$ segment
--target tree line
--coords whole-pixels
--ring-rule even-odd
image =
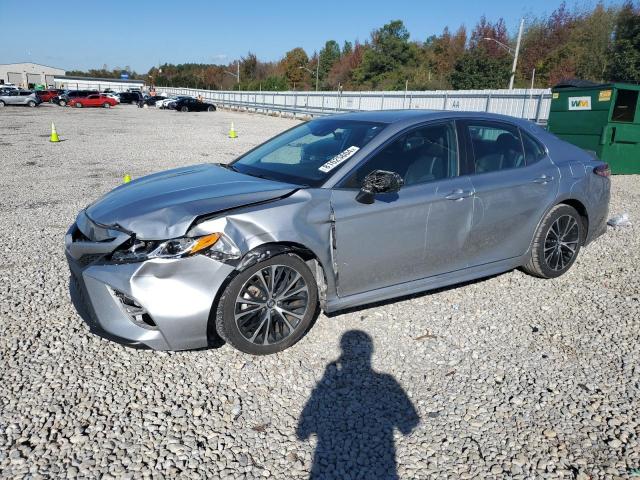
[[[319,90],[392,90],[489,89],[506,88],[510,77],[517,32],[508,32],[504,19],[490,20],[482,16],[470,31],[464,26],[414,41],[402,20],[394,20],[373,31],[367,41],[345,41],[341,46],[336,40],[328,40],[320,50],[310,55],[301,47],[290,49],[279,61],[265,62],[250,52],[239,60],[240,82],[237,81],[237,62],[225,65],[207,64],[164,64],[152,68],[145,74],[129,72],[131,78],[142,78],[152,85],[230,90],[314,90],[317,76]],[[640,3],[628,0],[620,6],[606,6],[602,2],[589,9],[576,7],[570,10],[564,2],[548,16],[526,17],[514,87],[530,87],[535,68],[535,87],[550,87],[563,79],[576,78],[598,82],[613,81],[640,83]],[[105,66],[100,70],[74,71],[67,74],[111,77],[120,77],[121,68],[110,70]]]

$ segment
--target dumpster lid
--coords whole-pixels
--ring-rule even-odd
[[[553,90],[565,88],[593,88],[611,86],[607,83],[598,83],[587,80],[575,79],[563,79],[557,84],[553,87]]]

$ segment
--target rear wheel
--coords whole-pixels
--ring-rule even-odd
[[[0,101],[0,108],[6,107],[5,106],[5,102],[1,100]]]
[[[65,105],[66,107],[67,103],[65,100],[60,100],[59,103],[59,105],[64,107]]]
[[[237,275],[227,286],[219,302],[216,320],[217,332],[224,340],[239,350],[249,354],[262,355],[279,352],[295,344],[305,335],[311,325],[316,314],[318,300],[317,285],[314,277],[304,261],[295,255],[286,254],[277,256],[255,265]]]
[[[522,268],[529,274],[543,278],[553,278],[558,277],[568,271],[575,261],[582,245],[584,236],[582,220],[577,211],[571,206],[564,204],[559,204],[552,208],[541,222],[535,235],[531,252],[531,260]]]
[[[189,110],[190,109],[186,106],[182,106],[184,107],[181,107],[180,111],[183,112],[188,112]]]
[[[111,108],[111,104],[107,102],[106,101],[103,105],[103,107],[109,109],[107,108]]]
[[[80,102],[76,102],[75,105],[76,108],[82,108],[83,106]]]

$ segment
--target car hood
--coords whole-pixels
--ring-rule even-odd
[[[119,228],[135,233],[138,238],[148,240],[160,240],[183,236],[197,217],[247,205],[279,198],[295,191],[300,186],[262,179],[246,175],[212,164],[204,164],[176,169],[147,176],[119,186],[86,208],[85,212],[92,221],[103,226]]]

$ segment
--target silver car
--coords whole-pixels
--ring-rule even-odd
[[[34,92],[14,89],[0,91],[0,108],[6,105],[25,105],[31,107],[35,107],[41,103],[40,100]]]
[[[313,120],[287,131],[252,150],[228,165],[206,164],[158,173],[122,185],[81,211],[65,237],[73,303],[94,332],[120,342],[163,350],[195,349],[215,344],[221,338],[241,351],[253,354],[272,354],[293,345],[304,336],[321,310],[329,312],[463,282],[517,268],[542,278],[555,278],[570,269],[582,248],[605,231],[610,191],[609,167],[586,152],[564,142],[530,122],[491,114],[418,111],[355,112]]]

